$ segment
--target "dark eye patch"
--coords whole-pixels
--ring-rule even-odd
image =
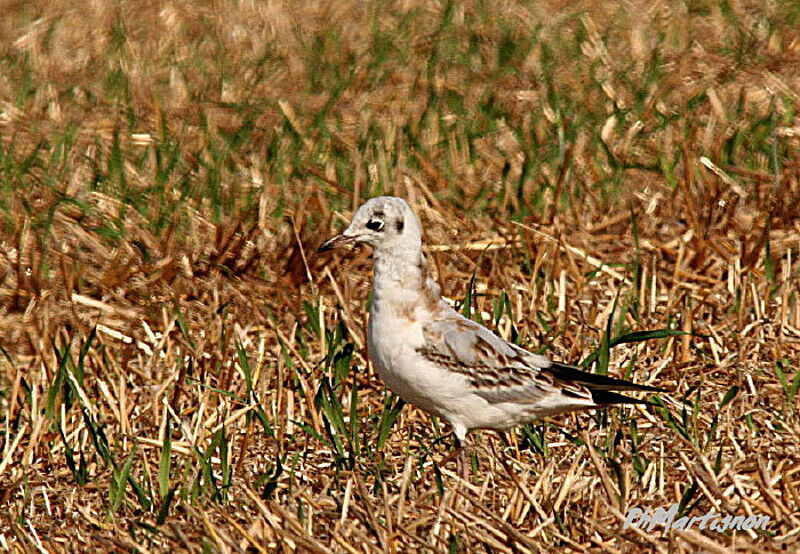
[[[395,222],[395,226],[397,233],[401,233],[403,231],[404,227],[404,222],[403,218],[398,218]]]
[[[384,224],[384,222],[379,220],[369,220],[366,225],[367,228],[374,231],[379,231],[383,228]]]

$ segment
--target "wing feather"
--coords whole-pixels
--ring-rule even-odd
[[[511,402],[520,403],[537,403],[548,397],[564,395],[591,402],[591,393],[583,385],[561,382],[545,370],[553,364],[547,357],[531,353],[502,339],[484,327],[455,313],[452,317],[431,322],[422,327],[426,345],[417,350],[426,358],[451,370],[464,375],[468,378],[474,393],[493,403]]]
[[[423,325],[424,345],[416,350],[429,360],[467,378],[473,393],[493,404],[502,403],[537,404],[550,407],[554,413],[587,407],[620,403],[648,403],[610,392],[614,390],[633,390],[653,392],[666,392],[660,388],[637,384],[620,379],[589,373],[573,366],[552,361],[547,357],[529,352],[502,339],[483,326],[465,318],[453,310],[446,316]]]

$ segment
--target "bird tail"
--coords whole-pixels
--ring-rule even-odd
[[[655,405],[649,401],[630,397],[614,392],[619,390],[626,391],[669,392],[662,388],[638,384],[625,380],[587,372],[573,366],[558,362],[552,362],[552,365],[545,370],[558,379],[583,385],[588,389],[592,396],[593,402],[599,406],[619,404],[632,404]]]
[[[656,406],[654,403],[646,400],[637,399],[620,394],[611,391],[599,389],[590,389],[589,390],[592,396],[592,399],[595,404],[599,406],[603,406],[619,404],[638,404]]]
[[[615,393],[601,394],[609,391],[620,390],[657,392],[668,392],[666,389],[633,383],[625,380],[587,372],[573,366],[554,361],[545,371],[560,380],[577,383],[583,385],[591,391],[594,398],[597,394],[601,399],[605,399],[604,404],[629,403],[646,403],[645,401],[635,400]]]

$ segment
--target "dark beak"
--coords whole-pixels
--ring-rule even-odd
[[[318,253],[326,252],[331,250],[339,246],[350,243],[354,242],[356,237],[352,236],[338,235],[324,242],[317,250]]]

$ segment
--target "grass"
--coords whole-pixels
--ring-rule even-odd
[[[0,25],[0,548],[16,551],[132,550],[365,552],[422,550],[439,551],[780,551],[790,549],[800,534],[800,366],[800,188],[797,3],[696,1],[653,4],[425,2],[198,3],[56,2],[6,2]],[[531,350],[672,390],[653,399],[659,406],[556,417],[505,434],[474,432],[471,482],[457,479],[447,427],[386,392],[366,358],[365,331],[370,265],[368,251],[318,259],[314,247],[341,227],[362,200],[381,193],[407,197],[424,223],[429,252],[446,296],[465,313]],[[673,531],[665,535],[621,528],[628,509],[665,507],[679,502],[681,514],[769,515],[768,532]]]

